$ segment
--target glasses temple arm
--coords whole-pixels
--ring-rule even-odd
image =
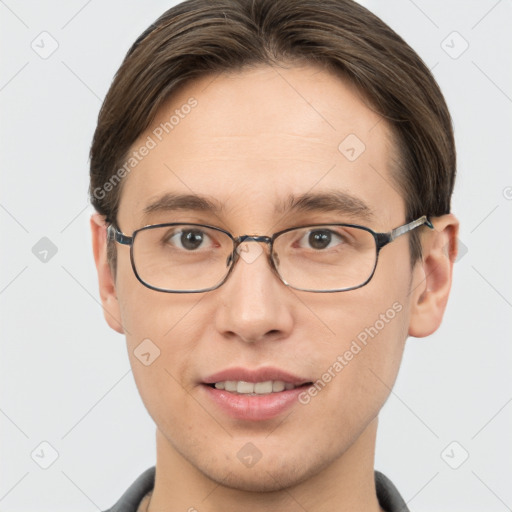
[[[426,225],[433,230],[434,226],[433,225],[426,215],[425,215],[405,225],[396,228],[389,233],[389,240],[390,242],[402,235],[422,225]]]
[[[111,223],[107,228],[107,241],[115,241],[121,244],[126,245],[131,245],[133,242],[133,237],[125,235],[116,228]]]

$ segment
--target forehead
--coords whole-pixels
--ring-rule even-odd
[[[138,153],[124,184],[120,203],[119,220],[135,229],[145,222],[144,212],[163,194],[198,195],[222,206],[217,214],[226,216],[224,225],[229,228],[227,218],[242,218],[258,223],[254,228],[272,223],[272,215],[282,214],[283,206],[306,194],[340,192],[366,203],[382,224],[403,218],[404,205],[392,177],[394,161],[393,143],[388,124],[367,106],[354,87],[339,77],[318,67],[309,66],[287,68],[263,66],[241,71],[204,76],[185,85],[162,106],[152,124],[133,145],[128,156]]]

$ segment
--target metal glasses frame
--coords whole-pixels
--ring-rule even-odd
[[[269,247],[268,259],[272,270],[285,285],[297,290],[315,293],[331,293],[347,291],[363,287],[370,281],[375,273],[381,249],[401,236],[421,226],[426,225],[433,230],[434,226],[427,216],[425,215],[408,223],[397,227],[388,232],[376,232],[369,228],[361,225],[342,223],[325,223],[297,226],[277,232],[270,236],[256,235],[243,235],[236,237],[224,229],[206,224],[190,223],[167,223],[145,226],[134,231],[131,236],[124,234],[111,223],[107,229],[107,238],[120,244],[130,246],[130,257],[132,269],[139,282],[150,289],[166,293],[201,293],[217,289],[225,283],[239,258],[237,250],[241,243],[248,242],[266,243]],[[376,250],[375,264],[369,277],[360,285],[345,288],[330,290],[315,290],[296,287],[290,284],[280,275],[275,263],[272,249],[276,238],[285,233],[298,229],[323,226],[340,226],[361,229],[371,234],[375,240]],[[182,225],[204,227],[224,233],[233,241],[233,249],[226,263],[229,268],[224,278],[216,285],[208,288],[197,290],[170,290],[156,287],[147,283],[140,277],[135,264],[133,250],[134,242],[137,234],[145,230],[171,226]]]

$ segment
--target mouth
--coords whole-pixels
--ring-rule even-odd
[[[307,383],[297,385],[290,382],[279,380],[270,380],[258,382],[254,382],[227,380],[206,385],[214,389],[223,390],[235,394],[253,396],[258,396],[278,393],[312,385],[312,382],[305,382]]]
[[[269,367],[256,370],[250,370],[242,368],[234,368],[219,372],[207,378],[201,383],[206,395],[222,413],[239,420],[252,421],[268,420],[280,415],[286,410],[296,404],[298,396],[306,389],[312,385],[311,381],[274,368]]]

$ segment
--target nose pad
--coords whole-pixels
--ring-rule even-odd
[[[277,253],[276,252],[272,252],[272,258],[274,262],[276,269],[279,267],[280,263],[279,257]]]
[[[226,267],[229,267],[233,261],[234,257],[233,259],[233,253],[230,253],[226,260]]]

